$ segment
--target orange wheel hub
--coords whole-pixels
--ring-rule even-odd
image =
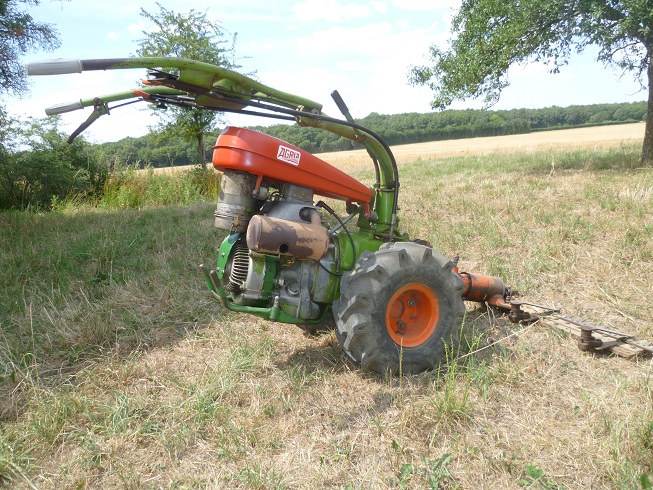
[[[420,283],[410,283],[403,286],[391,297],[386,310],[386,325],[388,333],[394,342],[405,347],[413,347],[421,345],[429,339],[435,331],[440,317],[440,309],[437,295],[428,287]]]

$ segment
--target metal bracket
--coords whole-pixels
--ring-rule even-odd
[[[98,97],[94,97],[93,102],[94,110],[84,123],[81,125],[72,133],[67,141],[70,145],[74,140],[74,139],[86,129],[97,119],[101,116],[106,114],[107,115],[110,113],[108,105],[104,102]]]

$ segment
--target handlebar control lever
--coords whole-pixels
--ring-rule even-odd
[[[338,91],[334,90],[331,94],[331,96],[336,104],[338,108],[347,121],[352,122],[354,121],[347,106]]]

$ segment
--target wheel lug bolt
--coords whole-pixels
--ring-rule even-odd
[[[414,307],[416,305],[416,301],[412,299],[410,301],[409,299],[407,303],[408,305],[409,306]]]

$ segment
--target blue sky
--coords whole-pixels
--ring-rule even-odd
[[[340,115],[328,94],[338,88],[355,118],[372,113],[430,112],[431,93],[425,87],[411,87],[407,82],[409,67],[426,63],[429,44],[443,45],[448,37],[450,20],[460,2],[456,0],[300,0],[296,1],[244,0],[240,2],[221,0],[159,0],[164,7],[175,12],[186,12],[191,7],[220,22],[226,30],[237,35],[236,51],[244,72],[255,71],[263,84],[322,102],[328,115]],[[108,58],[130,56],[136,51],[138,39],[151,27],[140,14],[141,7],[151,13],[159,11],[154,0],[94,0],[72,0],[68,2],[45,2],[29,11],[35,19],[55,24],[63,45],[54,52],[30,53],[24,61],[54,58]],[[511,68],[509,74],[511,83],[494,109],[528,108],[645,100],[645,95],[630,74],[623,75],[594,61],[595,51],[575,56],[559,75],[548,74],[545,66],[533,64]],[[14,114],[42,117],[44,108],[60,102],[67,102],[133,88],[145,75],[145,70],[99,72],[31,78],[31,94],[22,100],[9,102],[8,107]],[[86,134],[90,141],[112,141],[127,136],[142,136],[155,121],[145,105],[135,104],[115,111],[96,122]],[[89,115],[90,109],[65,115],[65,129],[71,132]],[[268,120],[243,116],[229,116],[229,123],[239,125],[270,124]],[[453,108],[476,108],[479,104],[469,101],[456,103]]]

